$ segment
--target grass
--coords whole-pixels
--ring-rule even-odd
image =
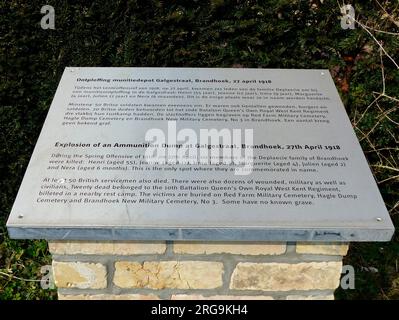
[[[41,279],[40,267],[51,262],[45,241],[18,241],[9,239],[4,226],[64,67],[69,66],[160,66],[287,68],[326,68],[330,70],[377,181],[382,195],[396,226],[399,226],[398,211],[398,166],[399,120],[398,103],[394,98],[399,96],[399,71],[388,58],[383,57],[386,95],[367,108],[383,89],[380,54],[375,41],[361,28],[343,30],[340,25],[340,16],[336,1],[294,1],[290,0],[238,1],[154,1],[101,0],[93,1],[45,1],[55,8],[55,30],[44,30],[40,28],[42,1],[13,0],[0,2],[0,174],[0,299],[54,299],[54,290],[41,290],[39,282],[18,280],[14,277],[36,280]],[[398,255],[398,232],[391,243],[353,243],[344,263],[354,265],[356,273],[356,290],[337,290],[337,299],[397,299],[399,290]],[[399,10],[396,1],[380,1],[386,12],[374,1],[357,1],[355,8],[357,19],[370,27],[391,32],[398,32]],[[373,32],[393,58],[398,59],[399,36]]]

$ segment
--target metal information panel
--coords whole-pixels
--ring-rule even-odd
[[[232,69],[186,68],[66,68],[59,85],[14,204],[7,226],[11,237],[22,238],[114,240],[121,239],[154,240],[263,241],[387,241],[393,236],[394,228],[376,184],[328,70]]]

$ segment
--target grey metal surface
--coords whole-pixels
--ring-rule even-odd
[[[305,241],[389,241],[393,234],[394,228],[328,70],[235,69],[149,68],[66,68],[58,88],[10,215],[7,225],[11,237],[20,238],[117,240],[122,239],[152,240]],[[348,157],[342,166],[319,167],[316,172],[255,172],[246,176],[236,176],[230,172],[198,172],[134,171],[127,165],[128,170],[91,170],[49,169],[51,154],[78,155],[83,156],[97,154],[136,155],[143,154],[145,149],[94,147],[95,143],[142,143],[147,130],[153,128],[167,129],[166,120],[143,121],[139,120],[110,121],[109,125],[63,125],[68,103],[142,103],[177,103],[174,98],[116,97],[71,97],[74,87],[88,85],[77,81],[79,79],[100,79],[90,85],[99,87],[99,91],[108,90],[111,86],[129,88],[150,85],[127,82],[109,83],[101,79],[227,79],[232,82],[224,83],[215,82],[189,83],[190,87],[202,88],[206,87],[258,89],[271,88],[277,92],[281,89],[312,89],[323,95],[323,99],[315,100],[293,95],[283,99],[259,98],[255,100],[246,99],[189,98],[177,100],[182,104],[225,104],[227,109],[236,104],[247,105],[279,106],[278,110],[291,106],[323,107],[327,114],[327,118],[314,118],[313,122],[294,121],[262,122],[252,118],[246,122],[214,121],[177,121],[177,129],[191,128],[197,131],[202,128],[254,129],[254,144],[281,145],[321,145],[323,149],[311,150],[298,150],[278,149],[254,150],[254,156],[333,157]],[[272,190],[260,197],[269,204],[222,204],[219,197],[216,204],[193,204],[139,203],[134,204],[110,203],[84,203],[70,202],[73,196],[59,195],[60,202],[42,203],[37,199],[54,199],[58,197],[39,196],[51,184],[42,181],[46,178],[64,185],[69,192],[74,179],[176,179],[221,179],[240,180],[246,183],[250,180],[285,180],[284,186],[289,186],[289,181],[330,181],[345,182],[338,193],[357,197],[333,199],[317,198],[323,192],[304,190],[303,194],[315,196],[311,204],[296,205],[287,198],[285,204],[272,204],[273,195],[280,194],[282,200],[288,192]],[[56,142],[90,143],[90,147],[55,147]],[[154,82],[151,86],[160,88],[183,87],[188,85],[179,83]],[[239,193],[231,192],[229,199],[240,199]],[[340,150],[328,150],[323,147],[340,145]],[[156,197],[152,195],[151,199],[166,200],[167,196]],[[291,186],[290,194],[296,195],[303,191],[293,191]],[[317,119],[328,119],[328,122],[318,122]],[[259,83],[263,80],[271,80],[271,83]],[[240,79],[242,83],[232,83],[236,79]],[[281,120],[289,117],[276,115]],[[97,183],[88,184],[94,189]]]
[[[116,227],[115,229],[105,228],[32,228],[10,227],[8,229],[10,237],[14,239],[82,240],[138,240],[193,241],[274,241],[334,242],[387,241],[392,235],[392,229],[386,229],[375,230],[365,229],[341,229],[337,232],[337,228],[333,229],[297,229],[293,228],[287,229],[282,228],[274,230],[266,228],[205,228],[179,229],[157,228],[152,229],[136,228],[126,229],[122,227]]]

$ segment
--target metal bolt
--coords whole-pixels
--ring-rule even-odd
[[[325,73],[323,72],[321,72],[321,75],[325,75]]]
[[[375,219],[378,221],[379,222],[383,221],[382,220],[382,218],[379,217]]]
[[[25,216],[23,214],[19,214],[18,217],[20,219],[21,219]]]

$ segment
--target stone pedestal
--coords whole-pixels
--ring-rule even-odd
[[[116,299],[142,300],[151,299],[223,299],[263,299],[267,300],[276,299],[280,300],[303,299],[333,299],[334,290],[338,287],[342,266],[342,259],[348,248],[347,244],[325,243],[316,244],[310,243],[278,243],[232,242],[226,243],[210,242],[162,242],[112,241],[108,242],[92,241],[51,241],[49,245],[53,258],[53,269],[55,282],[58,289],[59,299],[85,299],[89,300]]]

